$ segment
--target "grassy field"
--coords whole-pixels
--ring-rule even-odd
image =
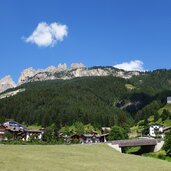
[[[161,115],[164,109],[169,110],[167,111],[171,112],[171,104],[166,104],[165,106],[158,111],[160,115]],[[163,124],[165,126],[171,126],[171,120],[167,119],[167,121],[166,119],[163,123],[160,119],[159,123]]]
[[[164,109],[169,110],[167,111],[171,112],[171,104],[166,104],[165,106],[158,111],[160,115],[162,113]]]
[[[0,153],[1,151],[0,160],[0,170],[7,171],[58,171],[117,171],[171,171],[171,163],[166,161],[161,160],[148,157],[143,157],[125,154],[121,154],[110,147],[106,145],[51,145],[47,146],[31,145],[0,145]]]
[[[136,88],[136,87],[131,84],[126,84],[125,87],[130,90],[132,90]]]

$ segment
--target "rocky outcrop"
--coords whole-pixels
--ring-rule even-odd
[[[45,72],[53,72],[51,73],[56,72],[56,67],[52,66],[48,67],[46,70],[45,68]]]
[[[0,80],[0,93],[10,88],[12,88],[16,87],[16,85],[14,81],[12,80],[11,76],[7,75],[9,76],[6,76]]]
[[[19,78],[18,83],[19,85],[24,83],[29,82],[29,79],[34,76],[36,75],[37,71],[31,67],[29,68],[24,70],[21,74]]]
[[[72,63],[71,66],[71,70],[74,69],[86,68],[85,67],[85,65],[81,63]]]
[[[141,73],[137,71],[126,71],[115,68],[111,66],[104,67],[100,66],[92,67],[88,68],[86,67],[81,63],[72,63],[69,69],[66,64],[59,64],[56,68],[55,66],[51,66],[45,69],[38,69],[36,70],[31,67],[27,69],[24,70],[21,74],[18,80],[18,85],[19,85],[30,82],[39,81],[49,80],[62,79],[66,80],[78,77],[105,76],[110,76],[119,77],[123,78],[128,79],[135,75],[139,75]],[[16,85],[10,76],[7,76],[0,80],[0,92],[2,92],[10,88],[12,88],[16,87]]]
[[[57,72],[66,71],[67,69],[67,65],[65,64],[59,64],[57,68]]]
[[[140,72],[134,71],[128,71],[120,70],[110,66],[108,67],[103,67],[99,66],[95,67],[87,68],[81,63],[74,63],[76,64],[71,64],[71,68],[67,68],[66,64],[59,64],[57,67],[51,66],[44,70],[34,70],[33,68],[29,68],[23,71],[19,79],[19,85],[25,83],[30,82],[47,80],[62,79],[66,80],[67,79],[71,79],[77,77],[97,76],[108,76],[110,75],[116,77],[121,77],[127,79],[131,78],[134,75],[139,75]]]

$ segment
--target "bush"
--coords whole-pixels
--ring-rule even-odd
[[[13,138],[13,137],[12,133],[8,132],[7,131],[4,135],[5,139],[10,140],[14,139]]]
[[[109,134],[109,140],[117,140],[128,139],[128,135],[126,131],[121,127],[117,126],[113,126]]]
[[[164,109],[161,116],[162,120],[163,121],[164,121],[169,117],[170,113],[168,110]]]
[[[165,159],[166,157],[166,152],[164,151],[160,151],[157,155],[157,157],[161,159]]]
[[[171,155],[171,129],[170,132],[168,132],[165,136],[164,140],[164,144],[163,148],[166,152],[167,155]]]

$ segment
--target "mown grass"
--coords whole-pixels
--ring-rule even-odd
[[[117,152],[109,146],[105,145],[49,145],[45,146],[37,145],[0,145],[0,153],[1,151],[0,160],[0,166],[1,170],[6,171],[57,171],[116,171],[171,171],[171,163],[169,162],[151,158],[149,157],[142,157],[133,155],[123,154]]]

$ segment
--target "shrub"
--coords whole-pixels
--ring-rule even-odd
[[[128,139],[128,135],[126,131],[121,127],[117,126],[113,126],[109,134],[109,140],[117,140]]]
[[[157,155],[157,157],[161,159],[165,159],[166,157],[166,152],[164,151],[160,151]]]
[[[170,132],[168,132],[165,136],[164,140],[164,144],[163,148],[166,152],[167,155],[171,155],[171,129]]]

